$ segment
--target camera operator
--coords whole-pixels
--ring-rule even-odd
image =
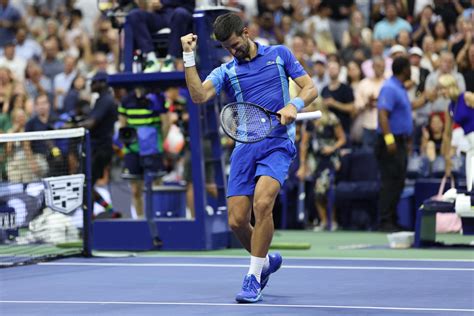
[[[142,178],[145,172],[151,172],[155,173],[163,170],[163,140],[169,127],[169,121],[166,111],[163,93],[147,93],[140,87],[129,92],[122,100],[119,109],[119,120],[120,124],[119,137],[125,148],[124,165],[124,174],[130,175],[132,196],[134,206],[138,217],[143,217],[144,213],[142,196],[143,190],[143,182]]]

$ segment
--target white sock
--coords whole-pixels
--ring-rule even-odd
[[[268,253],[265,258],[265,260],[262,271],[264,271],[268,270],[268,269],[270,265]]]
[[[147,53],[147,61],[156,61],[157,59],[155,52],[152,51],[152,52]]]
[[[249,269],[248,274],[250,274],[254,275],[259,283],[260,283],[261,279],[261,273],[265,262],[265,258],[251,256],[250,266]]]

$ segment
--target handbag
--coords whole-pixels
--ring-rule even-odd
[[[446,200],[443,196],[444,189],[446,184],[447,178],[448,177],[444,176],[441,181],[439,189],[438,194],[430,199],[424,206],[425,209],[437,211],[436,216],[436,233],[456,233],[461,231],[462,227],[462,223],[460,217],[455,213],[454,208],[454,201]],[[451,189],[455,189],[454,177],[450,177],[451,183]]]

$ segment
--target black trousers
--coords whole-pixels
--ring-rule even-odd
[[[397,206],[402,192],[404,188],[407,166],[408,142],[408,138],[404,136],[395,136],[395,140],[397,147],[396,153],[392,154],[387,151],[383,135],[378,135],[375,149],[375,153],[377,158],[381,177],[381,188],[378,205],[379,215],[379,223],[381,226],[388,225],[397,225]]]
[[[175,8],[167,8],[154,12],[150,12],[140,9],[135,9],[131,11],[127,17],[127,20],[133,30],[134,40],[137,49],[139,49],[146,54],[155,50],[154,49],[152,35],[161,29],[168,27],[171,29],[169,40],[168,54],[174,57],[181,58],[182,52],[181,37],[191,32],[193,27],[193,20],[192,13],[182,7]]]
[[[113,151],[112,146],[102,145],[104,146],[92,146],[92,166],[91,170],[92,178],[92,186],[94,186],[96,181],[104,176],[104,172],[107,166],[111,164],[114,152]]]

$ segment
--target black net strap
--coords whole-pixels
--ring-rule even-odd
[[[252,104],[243,102],[238,102],[227,105],[221,112],[221,120],[222,126],[226,133],[232,138],[237,141],[245,143],[249,143],[258,141],[266,137],[271,130],[272,126],[270,115],[260,108]]]

